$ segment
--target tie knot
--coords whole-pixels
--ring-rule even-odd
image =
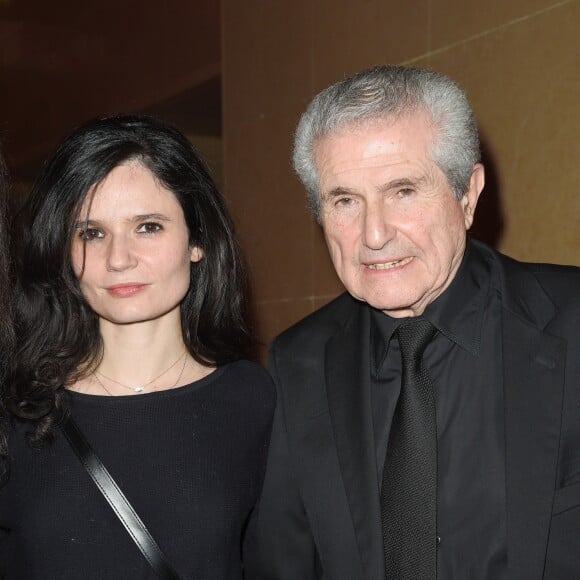
[[[438,330],[428,321],[422,318],[416,318],[402,324],[397,329],[398,338],[402,357],[404,361],[417,362],[421,360],[424,350]]]

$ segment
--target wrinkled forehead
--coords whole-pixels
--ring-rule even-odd
[[[319,136],[313,143],[313,161],[318,172],[320,150],[327,149],[328,143],[340,141],[347,148],[351,139],[353,148],[357,147],[359,142],[367,136],[375,135],[379,132],[383,133],[386,140],[390,139],[392,135],[398,135],[402,133],[410,139],[424,141],[426,150],[430,150],[435,138],[435,126],[431,117],[427,112],[420,110],[415,110],[396,115],[382,116],[374,116],[370,118],[357,119],[344,122],[326,133]]]

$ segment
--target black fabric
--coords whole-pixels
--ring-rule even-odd
[[[427,320],[419,318],[406,322],[398,327],[397,333],[402,359],[402,379],[401,390],[391,430],[384,467],[381,500],[381,513],[385,554],[386,579],[401,580],[433,580],[437,573],[436,561],[437,469],[437,432],[433,384],[422,363],[423,352],[437,331]]]
[[[249,525],[261,488],[275,400],[273,385],[267,373],[256,364],[242,361],[222,367],[191,385],[156,393],[111,397],[68,393],[73,417],[152,534],[182,580],[242,580],[244,562],[252,563],[256,557],[256,546]],[[24,439],[31,426],[19,422],[10,433],[11,474],[0,494],[0,527],[5,533],[0,542],[0,568],[9,580],[156,580],[155,574],[92,481],[58,428],[53,441],[41,448],[31,448]]]
[[[438,439],[438,500],[437,533],[439,537],[437,563],[439,580],[469,578],[473,580],[505,580],[508,576],[507,547],[505,418],[502,367],[502,332],[501,299],[499,275],[470,242],[461,266],[453,282],[443,295],[427,307],[422,317],[430,321],[439,331],[427,347],[423,359],[435,387]],[[376,310],[371,313],[371,381],[373,425],[378,474],[380,483],[392,416],[399,396],[401,371],[400,348],[394,334],[401,319],[393,319]]]
[[[60,427],[81,462],[93,480],[95,484],[133,540],[158,577],[164,580],[180,580],[177,575],[141,519],[100,460],[70,415],[69,415]]]
[[[473,243],[473,254],[484,279],[470,270],[465,287],[474,289],[462,303],[455,299],[455,283],[462,294],[463,282],[457,278],[431,306],[441,308],[438,314],[428,307],[423,316],[440,330],[424,353],[424,362],[435,385],[438,427],[438,526],[442,532],[437,561],[448,567],[438,580],[564,580],[580,578],[580,422],[577,415],[580,408],[580,268],[520,263],[500,254],[481,243]],[[384,580],[384,551],[380,518],[380,480],[375,445],[373,373],[371,369],[370,308],[346,293],[282,333],[272,344],[269,363],[278,391],[278,406],[260,508],[262,580]]]

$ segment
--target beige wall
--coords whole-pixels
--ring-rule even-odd
[[[213,179],[219,188],[223,189],[223,145],[221,137],[188,134],[187,137],[197,150],[207,165]]]
[[[436,0],[415,0],[411,3],[388,0],[295,0],[291,2],[256,0],[222,0],[223,45],[222,51],[224,158],[224,188],[250,265],[260,337],[266,344],[273,335],[334,297],[341,289],[330,264],[319,229],[306,212],[303,190],[291,170],[289,158],[294,127],[308,100],[320,89],[362,68],[379,63],[403,63],[430,67],[453,76],[466,90],[479,120],[489,180],[476,219],[475,233],[503,251],[520,259],[580,264],[580,0]]]

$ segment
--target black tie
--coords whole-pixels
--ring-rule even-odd
[[[437,437],[435,405],[432,382],[422,363],[422,356],[426,346],[436,333],[436,329],[426,320],[419,318],[402,324],[397,331],[402,361],[402,373],[401,390],[391,428],[386,455],[381,493],[381,509],[387,580],[432,580],[436,578],[437,553],[437,532],[436,527],[437,503]]]

